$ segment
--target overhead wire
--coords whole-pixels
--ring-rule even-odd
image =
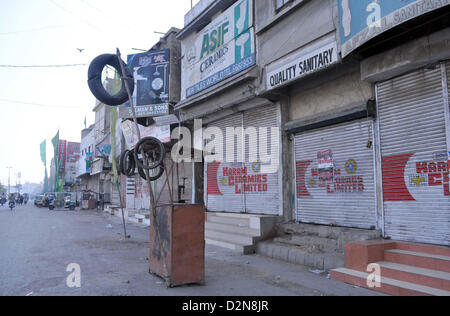
[[[74,67],[87,66],[87,64],[61,64],[59,65],[0,65],[0,68],[61,68]]]
[[[20,101],[13,100],[0,98],[0,102],[12,103],[19,104],[29,105],[43,107],[61,108],[66,109],[79,109],[82,107],[76,106],[65,106],[55,105],[36,103]]]

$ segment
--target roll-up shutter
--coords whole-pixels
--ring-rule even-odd
[[[281,167],[280,154],[281,146],[276,146],[272,147],[273,138],[272,136],[276,137],[276,145],[280,145],[278,119],[279,119],[278,106],[270,105],[244,112],[244,130],[251,133],[244,133],[245,139],[245,165],[247,174],[245,178],[244,189],[245,187],[245,202],[246,212],[256,214],[263,214],[276,215],[280,214],[281,202],[282,197],[280,179]],[[256,159],[249,156],[252,149],[257,153]],[[261,159],[259,154],[262,150],[264,155],[268,157]],[[272,128],[277,128],[278,133],[272,135]],[[264,160],[267,160],[270,156],[272,161],[264,163]],[[256,132],[256,137],[249,137],[254,132]],[[277,152],[272,153],[272,148],[274,152],[277,147]],[[265,137],[266,144],[263,143]]]
[[[226,162],[226,150],[227,144],[234,144],[234,161],[238,161],[239,150],[242,151],[242,146],[238,146],[237,137],[227,132],[227,128],[232,127],[242,127],[243,122],[243,118],[242,114],[236,114],[207,125],[210,127],[218,127],[222,131],[223,137],[223,149],[224,157],[223,161],[205,163],[206,183],[206,200],[207,210],[218,212],[233,212],[240,213],[245,211],[244,200],[244,195],[240,192],[236,192],[236,181],[243,172],[244,167],[242,162]]]
[[[374,180],[375,176],[374,151],[373,141],[374,139],[373,120],[363,119],[302,133],[295,136],[295,149],[297,196],[297,220],[301,222],[359,228],[372,228],[376,227],[377,210]]]
[[[393,239],[446,245],[450,245],[450,202],[448,168],[448,149],[446,132],[446,110],[444,104],[443,81],[444,77],[440,67],[434,69],[424,69],[381,83],[377,85],[377,95],[381,154],[382,160],[385,235]]]

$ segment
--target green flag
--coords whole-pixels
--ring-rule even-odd
[[[46,140],[45,140],[41,143],[40,148],[41,159],[44,165],[46,165]]]
[[[58,190],[59,184],[59,161],[58,157],[59,151],[59,129],[56,135],[52,140],[52,142],[54,149],[54,160],[56,168],[55,185],[55,190]]]

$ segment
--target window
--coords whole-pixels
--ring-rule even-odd
[[[290,2],[292,2],[292,0],[275,0],[275,7],[277,11],[281,9]]]

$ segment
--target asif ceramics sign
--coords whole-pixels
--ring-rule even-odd
[[[381,0],[377,1],[371,0],[339,0],[340,33],[342,48],[341,52],[343,57],[378,35],[398,25],[422,15],[450,4],[450,0],[420,0],[416,1],[410,0]]]
[[[183,58],[182,63],[182,99],[188,98],[254,65],[255,65],[255,50],[253,20],[253,0],[239,1],[216,18],[206,27],[201,32],[192,34],[182,41]]]
[[[267,76],[266,80],[267,90],[271,90],[275,88],[280,87],[302,77],[303,77],[330,66],[338,61],[337,42],[334,42],[312,49],[304,49],[292,54],[291,54],[279,61],[275,62],[267,67]]]

